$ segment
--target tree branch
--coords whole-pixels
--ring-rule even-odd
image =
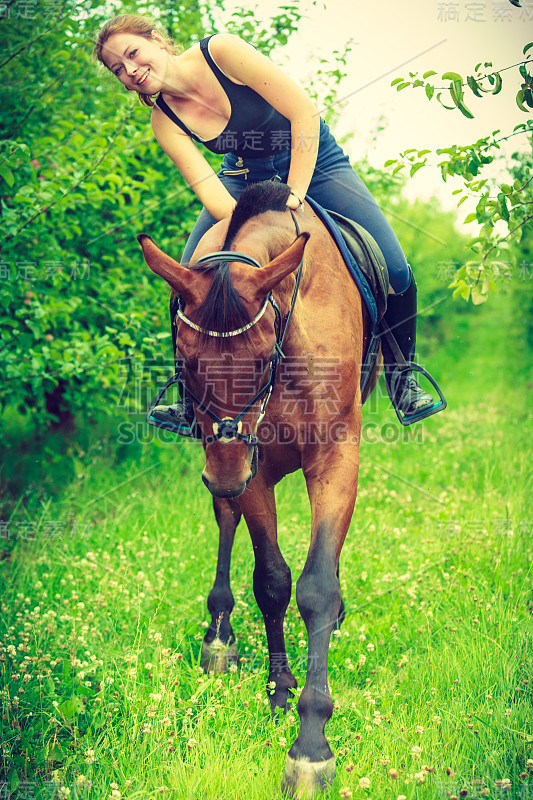
[[[55,22],[50,27],[39,33],[32,39],[24,44],[7,58],[4,62],[0,63],[0,69],[7,65],[10,61],[23,52],[28,49],[36,42],[51,31],[61,22],[67,18],[63,16],[67,0],[63,0],[61,9]],[[78,6],[83,6],[85,1],[86,0],[80,0],[82,1],[74,5],[74,9]]]
[[[56,82],[62,79],[65,74],[70,68],[67,66],[51,80],[40,94],[30,102],[29,108],[26,114],[18,123],[12,132],[11,137],[15,138],[18,132],[24,125],[27,121],[29,117],[35,109],[37,103],[49,90]]]
[[[83,177],[71,186],[59,197],[48,205],[43,207],[37,212],[23,223],[14,234],[9,234],[5,240],[7,242],[16,237],[29,225],[42,214],[49,210],[60,201],[81,186],[96,170],[105,159],[114,146],[116,140],[130,115],[131,111],[122,118],[119,126],[113,136],[108,148],[104,152],[95,165],[86,172]]]
[[[518,230],[526,224],[529,220],[533,219],[533,214],[528,216],[514,228],[511,230],[504,236],[498,239],[498,240],[485,254],[482,259],[481,265],[485,264],[487,258],[491,252],[498,248],[500,244],[514,234]],[[480,271],[481,273],[481,266]]]

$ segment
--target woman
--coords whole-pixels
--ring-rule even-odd
[[[183,253],[182,262],[187,263],[204,233],[217,221],[229,217],[246,182],[264,180],[277,176],[292,189],[286,205],[294,211],[302,206],[307,194],[323,207],[355,220],[370,232],[382,250],[389,271],[390,293],[385,319],[394,334],[407,362],[414,355],[416,320],[416,284],[394,232],[305,92],[284,72],[238,36],[218,33],[179,53],[169,38],[157,30],[152,19],[137,15],[121,15],[105,23],[95,42],[96,57],[117,77],[127,91],[136,91],[142,104],[152,107],[151,122],[155,137],[204,206]],[[422,391],[409,371],[396,383],[393,403],[406,415],[419,415],[434,405],[432,397]],[[193,420],[190,404],[156,407],[151,416],[183,433],[190,428]],[[216,175],[195,143],[223,156],[220,172]],[[382,342],[388,391],[396,361],[386,341]]]

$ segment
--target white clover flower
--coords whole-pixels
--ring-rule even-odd
[[[359,787],[364,790],[366,790],[370,789],[370,779],[367,777],[363,777],[359,779]]]

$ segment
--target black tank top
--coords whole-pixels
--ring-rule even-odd
[[[230,118],[224,131],[213,140],[203,140],[186,126],[168,105],[160,93],[156,99],[156,105],[176,124],[194,140],[201,143],[213,153],[222,154],[230,152],[248,158],[258,158],[272,155],[291,148],[291,130],[290,121],[276,110],[269,103],[250,87],[234,83],[218,67],[209,52],[208,44],[211,36],[200,41],[201,51],[210,67],[229,99],[231,110]]]

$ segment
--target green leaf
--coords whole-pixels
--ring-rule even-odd
[[[402,78],[396,78],[391,82],[391,86],[394,86],[400,83],[405,79]]]
[[[507,205],[507,199],[503,193],[498,193],[498,210],[500,215],[505,221],[509,222],[509,211]]]
[[[502,79],[500,75],[501,74],[496,73],[494,74],[495,80],[495,85],[493,91],[494,95],[498,94],[501,90],[502,86]]]
[[[452,106],[448,106],[441,100],[442,93],[439,92],[437,95],[437,99],[440,104],[447,110],[453,110],[457,107],[455,104]]]
[[[522,90],[519,90],[516,96],[516,103],[520,110],[526,113],[529,113],[529,110],[523,104],[523,102],[525,98],[525,90],[521,89]]]
[[[9,187],[12,187],[14,183],[14,176],[11,170],[3,163],[0,167],[0,177],[7,183]]]
[[[533,42],[529,42],[531,43],[526,44],[523,49],[523,54],[525,55],[529,49],[533,47]]]
[[[420,169],[425,166],[426,163],[427,162],[424,161],[420,162],[414,163],[410,170],[410,175],[411,177]]]
[[[474,212],[472,212],[468,214],[464,220],[464,224],[468,224],[472,222],[477,220],[477,214]]]
[[[426,84],[425,88],[425,92],[428,99],[431,100],[434,95],[434,91],[435,91],[433,86],[429,84]]]
[[[457,104],[458,109],[460,110],[463,115],[469,119],[473,119],[474,115],[472,113],[461,100]]]
[[[411,84],[407,81],[403,81],[405,82],[401,83],[396,87],[398,92],[410,85]]]
[[[15,793],[21,782],[15,767],[14,767],[9,776],[9,784],[11,794]]]
[[[481,304],[487,300],[488,296],[478,285],[474,285],[476,286],[472,287],[471,294],[472,303],[475,305]]]
[[[458,82],[462,85],[463,80],[460,74],[453,72],[447,72],[442,75],[442,79],[445,80],[449,80],[453,82]]]
[[[477,217],[481,222],[481,217],[484,215],[487,202],[489,198],[489,194],[483,194],[479,200],[477,205],[476,212]]]
[[[464,94],[462,85],[462,81],[453,81],[450,85],[450,91],[452,98],[457,106],[462,101]]]
[[[468,301],[470,294],[470,287],[462,280],[454,291],[452,296],[454,300],[461,296],[465,301]]]
[[[470,88],[474,94],[474,95],[478,97],[482,97],[482,93],[478,84],[478,83],[473,76],[467,76],[467,83]]]
[[[80,698],[74,695],[69,700],[65,700],[62,704],[58,706],[58,711],[69,721],[84,711],[84,705]]]
[[[423,74],[423,78],[426,79],[431,76],[436,74],[438,73],[434,70],[428,70]]]

